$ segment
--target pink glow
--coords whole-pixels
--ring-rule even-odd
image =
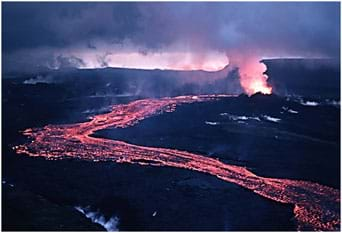
[[[267,69],[266,65],[260,62],[258,58],[252,57],[243,57],[235,60],[233,60],[234,66],[235,65],[240,68],[239,69],[240,77],[240,82],[242,87],[248,95],[251,95],[260,92],[264,94],[271,94],[272,92],[272,88],[267,82],[268,76],[264,74],[263,74]]]
[[[215,51],[200,54],[195,52],[150,52],[146,53],[136,52],[121,52],[109,53],[106,56],[102,57],[109,67],[131,68],[144,69],[155,69],[178,70],[193,70],[216,71],[223,69],[228,63],[228,59],[224,53],[214,52]],[[99,61],[99,56],[98,52],[91,52],[77,51],[72,54],[80,58],[85,62],[85,66],[80,68],[100,68],[101,64]]]

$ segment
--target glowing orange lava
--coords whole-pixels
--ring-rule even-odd
[[[31,142],[14,148],[17,153],[22,153],[31,156],[43,156],[49,159],[60,159],[74,157],[85,160],[98,161],[111,161],[119,163],[130,163],[153,166],[168,166],[193,170],[213,175],[222,180],[236,184],[252,191],[264,197],[275,201],[294,205],[294,212],[299,230],[307,229],[318,230],[340,230],[340,194],[338,190],[312,182],[286,179],[269,178],[258,176],[245,168],[223,163],[215,159],[179,150],[132,145],[121,141],[90,137],[96,131],[110,127],[123,128],[131,126],[146,118],[156,114],[174,111],[177,105],[204,101],[211,101],[223,96],[203,95],[201,96],[183,96],[171,98],[155,99],[146,99],[134,101],[128,104],[117,105],[113,107],[111,112],[95,116],[91,121],[81,123],[64,125],[48,125],[43,128],[27,129],[22,133],[31,138]]]
[[[272,87],[269,86],[266,81],[267,78],[263,77],[265,78],[255,79],[249,79],[242,82],[244,88],[247,93],[247,94],[251,95],[256,93],[259,92],[263,94],[271,94],[272,92]],[[266,76],[265,74],[264,76]]]

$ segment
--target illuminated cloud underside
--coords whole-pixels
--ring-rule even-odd
[[[78,68],[92,68],[115,67],[126,68],[149,69],[185,70],[193,70],[216,71],[223,69],[228,63],[228,57],[223,53],[215,52],[211,52],[200,54],[192,52],[150,52],[146,53],[142,52],[105,52],[101,54],[97,52],[85,51],[87,52],[76,52],[69,55],[80,58],[85,63]]]

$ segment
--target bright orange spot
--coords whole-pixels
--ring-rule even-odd
[[[243,81],[243,85],[242,85],[247,94],[251,95],[255,93],[260,92],[263,94],[271,94],[272,92],[272,87],[268,85],[266,81],[268,79],[266,78],[259,78],[257,79],[248,79]],[[265,74],[264,76],[266,76]]]

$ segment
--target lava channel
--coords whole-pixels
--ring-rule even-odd
[[[51,159],[75,158],[94,161],[112,161],[118,163],[128,163],[155,166],[168,166],[193,170],[213,175],[222,180],[239,185],[271,200],[283,203],[292,204],[298,230],[315,230],[319,231],[332,230],[340,230],[340,192],[336,189],[311,182],[305,181],[262,177],[252,173],[244,167],[226,164],[215,159],[192,153],[173,149],[148,147],[144,146],[133,145],[122,141],[97,138],[89,136],[96,131],[110,127],[123,128],[131,126],[148,117],[165,112],[173,112],[177,105],[206,101],[212,101],[228,95],[200,95],[198,96],[182,96],[170,98],[137,100],[127,104],[115,105],[109,113],[94,116],[90,121],[81,123],[60,125],[48,125],[42,128],[27,129],[22,133],[32,139],[29,143],[13,147],[17,153],[32,156],[41,156]]]

